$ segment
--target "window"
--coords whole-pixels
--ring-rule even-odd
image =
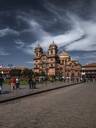
[[[36,53],[36,56],[38,56],[38,53]]]
[[[51,50],[51,54],[53,54],[53,50]]]
[[[51,64],[51,67],[53,67],[53,64]]]
[[[53,67],[55,65],[53,64],[49,64],[49,67]],[[47,64],[47,66],[48,66],[48,65]]]
[[[62,64],[64,64],[64,60],[62,60]]]
[[[36,64],[36,69],[38,67]]]
[[[69,73],[67,73],[67,77],[69,77]]]

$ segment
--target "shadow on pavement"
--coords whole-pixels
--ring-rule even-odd
[[[11,92],[9,91],[3,91],[3,93],[2,91],[0,95],[5,94],[9,94]]]

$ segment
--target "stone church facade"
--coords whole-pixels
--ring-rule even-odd
[[[71,78],[75,77],[76,78],[80,78],[81,76],[81,66],[77,61],[73,60],[72,59],[68,53],[67,52],[63,52],[59,54],[58,53],[58,48],[57,46],[53,41],[52,45],[51,43],[48,49],[48,52],[45,53],[40,45],[39,45],[36,47],[34,53],[35,51],[34,66],[34,72],[41,73],[41,72],[45,72],[46,75],[51,76],[61,76],[65,78]]]

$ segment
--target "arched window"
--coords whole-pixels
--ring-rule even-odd
[[[38,56],[38,53],[36,53],[36,56]]]
[[[53,54],[53,50],[51,50],[51,54]]]
[[[69,77],[69,73],[67,71],[67,77]]]

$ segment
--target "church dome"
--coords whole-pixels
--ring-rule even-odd
[[[70,56],[67,52],[63,51],[60,55],[60,57],[70,57]]]

